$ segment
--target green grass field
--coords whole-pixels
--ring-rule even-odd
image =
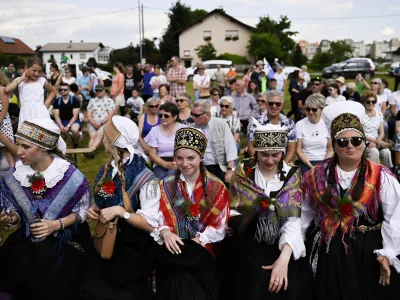
[[[91,187],[93,187],[95,179],[100,168],[107,160],[109,157],[109,155],[105,153],[103,145],[101,145],[95,153],[95,159],[87,159],[82,155],[78,155],[78,166],[81,171],[86,177],[90,183]],[[290,95],[285,87],[285,99],[284,112],[287,113],[290,109]],[[389,82],[389,87],[393,88],[394,84],[394,78],[390,77],[387,75],[378,75],[382,78],[386,78]],[[88,142],[88,137],[87,132],[84,132],[84,140],[80,142],[80,147],[86,147]],[[192,83],[188,81],[187,86],[187,93],[193,97],[193,92]],[[9,232],[2,229],[0,231],[0,237],[4,240],[9,233]],[[346,82],[350,82],[352,80],[346,80]],[[90,225],[93,226],[93,224]]]

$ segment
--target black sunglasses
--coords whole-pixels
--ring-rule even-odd
[[[213,96],[219,96],[221,94],[217,93],[214,93]]]
[[[162,119],[163,118],[167,119],[172,115],[166,114],[159,114],[159,117]]]
[[[204,68],[200,68],[197,70],[204,70]]]
[[[346,138],[339,138],[335,140],[339,147],[344,148],[348,146],[350,141],[354,147],[360,146],[364,140],[364,139],[365,138],[356,136],[357,137],[351,137],[350,139]]]
[[[95,90],[96,94],[98,92],[102,92],[104,90],[96,89]]]
[[[366,101],[366,104],[375,104],[378,102],[375,100],[373,101]]]
[[[176,99],[177,104],[178,103],[182,103],[188,100],[184,99]]]
[[[304,109],[308,112],[312,111],[314,113],[318,112],[319,108],[313,108],[307,107]]]
[[[157,108],[160,106],[158,105],[149,105],[149,108]]]
[[[320,83],[313,83],[313,86],[320,86]]]
[[[61,89],[60,87],[59,91],[61,92],[68,91],[68,89]]]
[[[226,108],[226,109],[230,108],[230,105],[226,105],[220,104],[221,109],[222,108]]]
[[[268,106],[273,107],[275,105],[278,109],[280,107],[282,103],[278,102],[268,102]]]
[[[266,101],[264,100],[257,99],[256,102],[259,103],[266,103]]]
[[[377,82],[371,82],[371,84],[378,84],[379,86],[379,83]]]
[[[198,118],[207,112],[204,112],[200,114],[191,113],[191,116],[195,118]]]

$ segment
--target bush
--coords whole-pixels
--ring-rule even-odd
[[[113,70],[113,65],[109,63],[110,64],[98,64],[98,68],[99,68],[104,71],[106,71],[111,73],[115,72]]]
[[[246,57],[233,54],[227,53],[225,53],[220,55],[215,59],[224,60],[231,60],[233,64],[250,64],[247,59]]]

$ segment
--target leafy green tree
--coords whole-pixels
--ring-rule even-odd
[[[175,55],[179,55],[179,34],[176,33],[191,24],[194,21],[208,13],[203,10],[196,10],[192,11],[190,7],[178,1],[174,4],[173,4],[168,13],[169,23],[160,41],[159,47],[162,58],[165,62]]]
[[[281,60],[285,57],[284,51],[278,37],[274,34],[266,33],[253,33],[251,35],[248,47],[249,54],[255,57],[256,60],[266,58],[270,63],[274,61],[275,57]]]
[[[330,44],[330,50],[328,51],[332,58],[334,64],[335,63],[341,62],[343,61],[351,57],[352,57],[353,50],[351,46],[347,44],[344,40],[340,40],[336,41],[332,41]]]
[[[111,63],[113,64],[116,62],[120,62],[125,65],[130,64],[134,64],[140,60],[139,54],[133,45],[129,45],[128,47],[123,48],[114,50],[113,54],[111,58]]]
[[[308,66],[309,68],[314,69],[322,69],[325,67],[332,65],[333,61],[333,59],[330,53],[328,52],[320,52],[316,53]]]
[[[199,58],[203,61],[215,59],[216,57],[216,50],[212,43],[210,42],[208,42],[208,43],[204,45],[200,45],[197,49],[195,49]]]
[[[306,64],[308,60],[306,56],[303,53],[301,47],[297,44],[294,51],[293,51],[291,59],[292,64],[297,67],[301,67],[301,66]]]

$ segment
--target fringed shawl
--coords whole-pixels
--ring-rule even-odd
[[[283,185],[275,197],[267,197],[263,189],[256,184],[254,177],[255,166],[250,166],[250,160],[246,159],[239,163],[238,167],[232,177],[230,186],[231,200],[230,207],[242,214],[257,214],[259,217],[255,237],[259,242],[264,241],[272,245],[279,236],[280,229],[289,217],[301,217],[301,202],[302,198],[301,183],[301,176],[300,169],[293,166],[287,175]],[[264,210],[260,204],[265,198],[270,203],[276,201],[278,205],[275,205],[274,210]]]
[[[310,207],[316,212],[315,221],[321,231],[321,235],[320,242],[325,241],[327,245],[327,250],[329,250],[329,245],[332,238],[336,233],[339,228],[342,233],[342,240],[346,233],[352,234],[358,225],[359,219],[362,216],[376,221],[378,216],[378,210],[380,203],[379,195],[381,172],[384,167],[367,159],[367,166],[361,198],[357,201],[352,201],[352,192],[359,173],[359,169],[354,177],[350,186],[346,193],[346,197],[351,200],[352,213],[342,216],[338,213],[341,198],[340,187],[337,172],[335,167],[335,183],[332,189],[332,196],[329,203],[325,203],[323,199],[324,192],[327,190],[330,165],[333,162],[331,158],[324,161],[305,174],[303,181],[303,191],[305,195],[305,199],[309,199]]]

